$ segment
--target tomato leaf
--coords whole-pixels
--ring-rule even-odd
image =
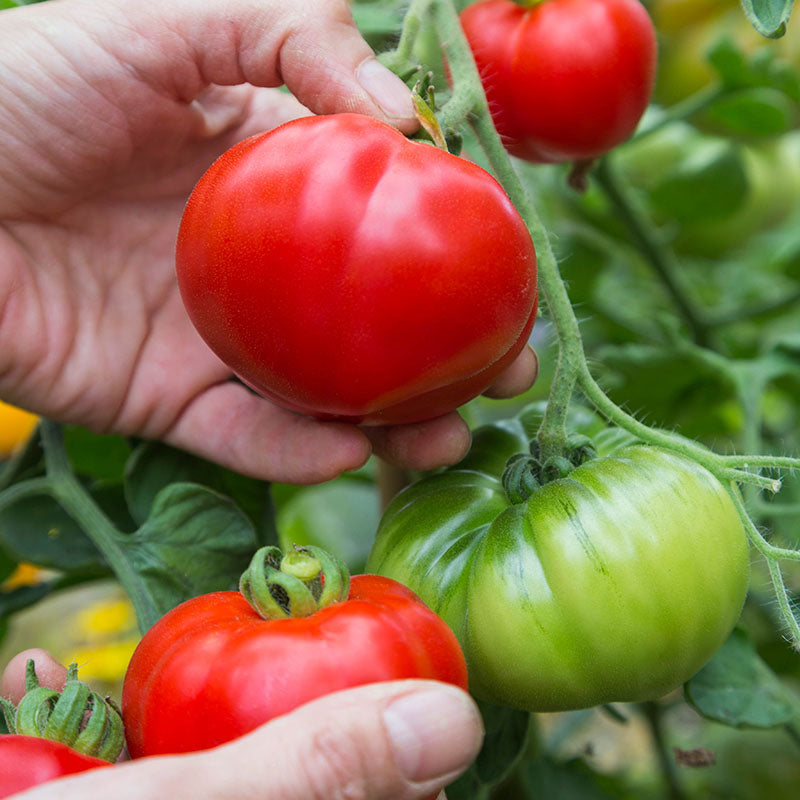
[[[784,36],[792,10],[794,0],[741,0],[741,4],[746,16],[756,31],[766,37],[771,38],[778,38]]]
[[[7,551],[19,561],[27,561],[41,566],[71,571],[104,571],[108,568],[103,558],[89,538],[55,500],[48,496],[38,496],[21,499],[0,511],[0,542]],[[104,487],[92,492],[93,499],[106,510],[117,504],[119,498],[118,487]]]
[[[527,743],[530,724],[530,714],[519,710],[484,702],[478,703],[484,721],[485,733],[484,743],[475,763],[477,776],[483,784],[492,785],[502,780],[510,771],[523,752]]]
[[[98,480],[111,481],[122,481],[126,463],[131,453],[131,446],[124,437],[113,435],[99,435],[79,426],[65,426],[63,430],[65,443],[70,461],[76,473]]]
[[[736,147],[725,141],[710,141],[699,144],[685,161],[681,163],[672,175],[657,186],[651,193],[653,204],[659,212],[681,221],[713,220],[724,219],[735,211],[744,202],[748,189],[747,177],[744,164]]]
[[[704,717],[735,727],[770,728],[785,724],[798,717],[798,706],[775,674],[759,656],[752,642],[744,631],[736,629],[713,659],[685,685],[685,692],[688,702]]]
[[[447,800],[488,800],[490,793],[490,788],[482,784],[477,776],[474,763],[461,777],[451,784],[446,787],[446,794]]]
[[[797,115],[796,105],[783,92],[769,88],[754,88],[736,92],[714,103],[708,111],[707,116],[710,121],[723,126],[730,132],[741,135],[764,136],[778,135],[790,130],[793,126]]]
[[[239,577],[257,547],[255,530],[250,520],[231,500],[205,487],[187,483],[175,483],[160,491],[154,501],[147,520],[136,532],[121,540],[120,544],[147,587],[156,607],[162,614],[186,599],[207,592],[236,588]]]
[[[269,483],[241,475],[185,452],[157,442],[147,442],[137,446],[126,467],[125,484],[126,497],[132,514],[139,524],[143,523],[149,516],[156,497],[163,488],[173,483],[185,482],[199,484],[232,498],[247,515],[256,528],[261,544],[278,544],[271,499]]]

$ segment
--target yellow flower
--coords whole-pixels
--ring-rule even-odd
[[[39,419],[35,414],[0,401],[0,459],[10,456],[15,450],[26,442],[32,433]]]

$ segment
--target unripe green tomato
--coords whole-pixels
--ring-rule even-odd
[[[736,509],[724,487],[707,470],[683,456],[654,447],[626,444],[630,437],[612,432],[599,438],[598,452],[612,452],[583,464],[566,477],[545,484],[521,503],[510,503],[501,483],[502,466],[510,455],[529,451],[525,426],[517,419],[477,430],[472,454],[461,464],[416,482],[393,499],[382,520],[367,569],[403,581],[443,618],[458,636],[467,658],[471,691],[479,698],[529,711],[558,711],[607,703],[654,699],[681,685],[707,662],[727,638],[739,616],[746,595],[749,572],[748,542]]]

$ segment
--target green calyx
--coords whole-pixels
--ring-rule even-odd
[[[566,477],[572,470],[585,462],[597,457],[597,452],[591,440],[584,435],[572,434],[567,439],[564,454],[551,456],[542,461],[540,457],[541,449],[537,440],[532,441],[530,447],[531,454],[515,454],[509,458],[501,479],[505,493],[511,503],[516,504],[524,502],[539,488],[546,483]]]
[[[349,593],[350,575],[346,565],[317,546],[299,547],[285,555],[276,547],[262,547],[254,555],[248,568],[240,578],[239,590],[261,617],[267,620],[309,616],[324,607],[347,599]]]
[[[41,686],[36,675],[34,662],[31,658],[26,665],[26,692],[17,707],[4,698],[0,699],[9,733],[44,738],[60,742],[83,754],[112,762],[116,761],[124,744],[124,729],[120,711],[110,698],[104,698],[91,690],[87,684],[79,680],[77,663],[69,665],[65,686],[61,692]]]

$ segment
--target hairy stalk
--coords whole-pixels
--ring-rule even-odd
[[[41,427],[48,477],[38,482],[42,493],[49,494],[81,528],[103,556],[129,597],[134,607],[141,631],[146,630],[158,619],[160,615],[145,587],[140,576],[126,557],[119,543],[122,533],[118,530],[77,479],[70,465],[63,438],[61,426],[54,422],[43,421]]]

